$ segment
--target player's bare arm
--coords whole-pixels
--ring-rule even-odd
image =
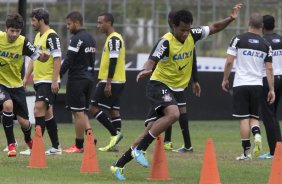
[[[242,6],[242,4],[240,3],[238,4],[236,4],[232,9],[230,16],[220,21],[213,23],[210,25],[209,24],[210,31],[210,35],[218,32],[222,30],[226,27],[233,21],[237,18],[239,13]]]
[[[223,80],[221,85],[223,90],[227,92],[228,92],[230,86],[229,85],[229,76],[231,72],[233,65],[235,57],[235,56],[228,54],[227,57],[225,65],[224,72]]]
[[[154,67],[155,67],[156,62],[150,59],[148,59],[145,63],[142,71],[138,73],[137,77],[136,78],[137,83],[139,79],[147,76],[151,75],[152,72]]]

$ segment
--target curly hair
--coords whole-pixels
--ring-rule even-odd
[[[24,23],[23,19],[21,15],[17,13],[13,14],[11,14],[7,15],[6,20],[6,26],[7,30],[8,28],[23,29],[24,25]]]
[[[180,10],[176,12],[173,18],[173,23],[177,26],[179,26],[180,22],[182,22],[188,24],[192,24],[193,22],[193,16],[191,12],[186,10]]]

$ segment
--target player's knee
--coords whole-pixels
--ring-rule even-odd
[[[13,112],[13,102],[10,100],[8,100],[4,102],[3,107],[3,111],[6,112]]]
[[[167,115],[172,123],[176,122],[179,118],[180,114],[179,115],[179,111],[177,111],[173,113],[170,113]]]

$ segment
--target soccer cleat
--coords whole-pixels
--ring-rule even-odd
[[[33,142],[31,139],[28,143],[27,141],[26,143],[28,146],[29,147],[25,150],[20,152],[21,156],[22,155],[28,156],[32,154],[31,153]]]
[[[173,149],[172,142],[164,142],[164,149],[169,151]]]
[[[84,149],[83,151],[83,148],[80,148],[80,149],[75,146],[77,145],[74,145],[69,148],[62,151],[64,152],[67,153],[83,153]]]
[[[251,154],[249,154],[246,156],[243,154],[239,155],[241,156],[236,157],[236,160],[238,161],[247,160],[245,161],[249,160],[252,160],[252,158]]]
[[[132,150],[131,154],[134,159],[140,164],[145,167],[148,167],[148,162],[142,151],[143,150],[137,150],[136,147]]]
[[[116,145],[107,151],[111,152],[119,152],[119,150],[118,145]]]
[[[185,148],[184,144],[182,147],[178,149],[172,150],[173,152],[184,153],[189,152],[193,152],[193,147],[187,148],[189,149]]]
[[[113,150],[113,147],[120,142],[123,137],[123,134],[119,133],[115,136],[111,136],[109,145],[106,146],[98,149],[99,151],[106,152]]]
[[[7,152],[8,157],[15,157],[16,155],[16,147],[15,143],[12,143],[8,145],[8,154]]]
[[[255,134],[254,138],[254,142],[253,155],[255,158],[258,157],[262,149],[262,139],[260,134]]]
[[[8,146],[6,146],[3,150],[4,152],[8,152],[9,150],[8,151]],[[15,143],[16,149],[18,146],[18,144],[16,140]]]
[[[45,155],[61,155],[62,154],[62,150],[59,144],[58,148],[50,147],[52,148],[49,148],[46,152],[45,150]]]
[[[111,171],[115,176],[118,180],[123,181],[126,179],[123,174],[123,169],[125,168],[121,168],[116,166],[111,166],[110,169]]]
[[[264,154],[257,157],[259,159],[273,159],[274,156],[269,153],[265,154]]]
[[[32,149],[28,148],[25,150],[20,152],[21,155],[30,156],[31,154],[31,150]]]

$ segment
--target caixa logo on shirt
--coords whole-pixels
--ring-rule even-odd
[[[264,57],[265,54],[261,52],[249,50],[244,50],[243,53],[244,56],[249,56],[261,58],[265,58]]]
[[[188,52],[180,53],[173,55],[173,59],[174,61],[181,60],[191,57],[193,52],[191,51]]]
[[[95,48],[93,47],[86,47],[85,49],[85,53],[90,53],[88,52],[94,53],[95,52]]]

